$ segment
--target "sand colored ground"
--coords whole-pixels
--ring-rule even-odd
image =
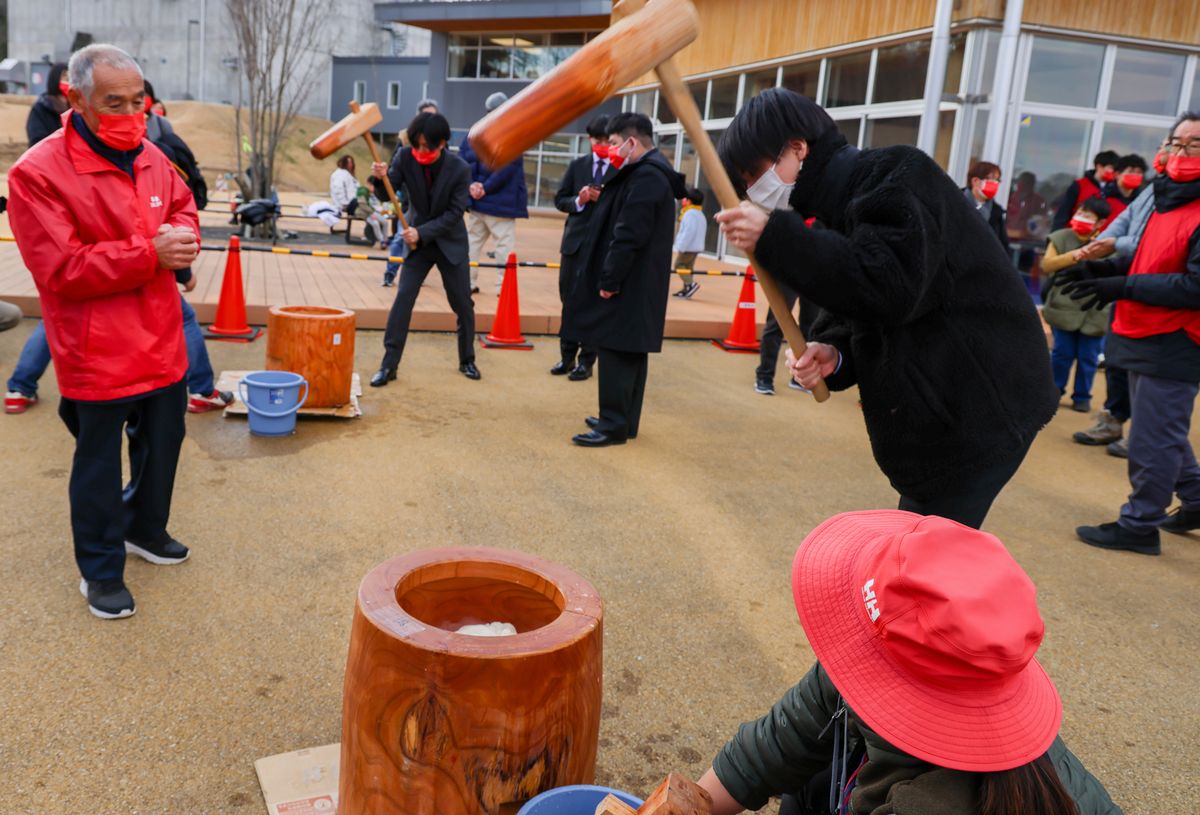
[[[419,548],[465,544],[519,548],[574,568],[592,580],[606,601],[604,704],[598,780],[645,795],[668,769],[698,774],[740,722],[763,713],[813,659],[792,608],[788,569],[797,543],[818,522],[839,511],[894,506],[895,496],[872,462],[855,397],[841,393],[820,407],[792,390],[767,399],[752,392],[754,358],[727,355],[699,342],[671,342],[652,361],[641,438],[623,447],[582,451],[567,442],[594,408],[595,382],[571,384],[548,376],[555,344],[542,339],[533,352],[480,352],[481,383],[457,375],[452,336],[413,335],[397,383],[363,398],[364,418],[350,423],[305,422],[290,439],[251,438],[244,422],[215,415],[189,417],[170,529],[193,548],[193,560],[175,568],[130,562],[126,576],[140,609],[130,621],[102,622],[86,613],[72,559],[66,493],[73,444],[55,414],[54,378],[45,380],[45,403],[24,416],[0,416],[0,446],[6,457],[0,561],[5,613],[0,620],[0,779],[7,813],[262,813],[253,759],[339,739],[342,677],[355,588],[365,572],[386,558]],[[1066,410],[1044,431],[987,523],[1037,581],[1048,634],[1040,655],[1066,701],[1065,738],[1130,814],[1192,811],[1199,769],[1200,695],[1197,690],[1199,540],[1167,535],[1159,559],[1090,549],[1073,539],[1073,526],[1112,519],[1128,488],[1122,462],[1068,440],[1089,418]],[[259,368],[266,348],[262,344],[209,346],[217,370]],[[0,370],[8,371],[32,323],[0,335]],[[379,352],[379,333],[359,332],[358,369],[369,373]]]

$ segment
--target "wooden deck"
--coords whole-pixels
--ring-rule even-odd
[[[268,309],[274,305],[325,305],[352,309],[358,314],[358,328],[382,329],[397,289],[381,287],[384,262],[376,260],[349,260],[243,251],[241,259],[249,323],[265,326]],[[676,338],[723,338],[728,331],[742,282],[741,277],[696,277],[702,289],[689,301],[670,298],[665,336]],[[518,274],[522,332],[537,335],[557,334],[560,318],[557,269],[521,268]],[[36,289],[14,242],[0,242],[0,299],[16,303],[29,315],[41,314]],[[562,221],[549,215],[518,222],[517,248],[520,261],[557,262]],[[186,296],[196,309],[200,322],[209,323],[215,315],[227,253],[205,251],[194,268],[199,280],[197,288]],[[411,324],[414,330],[453,331],[456,319],[449,307],[438,273],[433,271],[418,299]],[[324,225],[314,219],[287,217],[280,226],[301,233],[300,239],[278,244],[289,248],[363,252],[382,257],[384,253],[327,241]],[[481,293],[475,296],[477,332],[490,331],[497,305],[495,286],[497,269],[480,269]],[[219,233],[226,219],[219,211],[201,214],[206,246],[224,242],[209,233]],[[737,269],[732,265],[700,260],[698,269]],[[758,294],[758,322],[766,317],[765,299]],[[11,234],[1,218],[0,233]],[[680,287],[676,278],[671,285],[673,291]],[[247,246],[269,245],[244,241]]]

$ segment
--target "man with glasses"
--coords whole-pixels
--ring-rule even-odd
[[[1160,555],[1159,529],[1178,534],[1200,528],[1200,471],[1188,438],[1193,405],[1200,390],[1200,113],[1186,113],[1177,122],[1167,146],[1166,173],[1155,180],[1155,205],[1131,264],[1118,260],[1092,261],[1054,281],[1086,307],[1116,302],[1111,336],[1107,346],[1108,360],[1129,372],[1133,423],[1128,445],[1131,492],[1117,521],[1076,528],[1077,535],[1090,546]],[[1176,494],[1182,504],[1169,515],[1165,512]]]

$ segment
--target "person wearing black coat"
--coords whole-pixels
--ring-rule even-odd
[[[608,125],[610,153],[621,167],[599,196],[580,255],[584,264],[575,278],[562,332],[598,348],[599,376],[599,415],[586,420],[592,431],[574,436],[572,440],[582,446],[596,447],[619,444],[637,436],[647,375],[648,354],[661,351],[670,281],[670,267],[675,221],[675,200],[687,194],[683,178],[653,146],[653,124],[643,114],[627,113],[614,116]]]
[[[1001,177],[1000,167],[992,162],[978,161],[969,169],[966,187],[963,191],[967,200],[985,220],[1007,253],[1012,256],[1007,231],[1005,210],[995,200]]]
[[[395,378],[405,346],[413,309],[419,291],[432,267],[437,264],[449,304],[457,317],[459,369],[469,380],[482,378],[475,364],[474,341],[474,306],[470,291],[467,233],[463,218],[468,204],[471,173],[467,163],[445,150],[451,133],[448,121],[438,113],[421,113],[413,120],[407,131],[413,147],[405,147],[396,152],[389,167],[379,162],[373,165],[373,175],[379,179],[386,172],[395,189],[406,189],[410,200],[408,227],[402,237],[410,250],[402,267],[396,297],[390,312],[384,336],[385,353],[379,370],[371,379],[371,387],[382,387]]]
[[[45,91],[35,101],[27,117],[26,127],[28,146],[32,147],[43,139],[60,129],[62,125],[61,116],[67,110],[68,104],[65,93],[61,89],[59,85],[65,81],[67,66],[62,63],[55,63],[50,70]]]
[[[857,385],[875,459],[900,496],[900,509],[954,519],[968,526],[980,527],[997,494],[1019,467],[1037,433],[1053,415],[1058,404],[1044,332],[1033,304],[992,232],[945,173],[926,154],[907,146],[861,151],[847,144],[826,112],[810,100],[782,88],[756,95],[737,115],[720,141],[721,156],[752,200],[717,216],[732,244],[755,252],[764,269],[822,308],[806,353],[788,362],[800,384],[811,388],[823,378],[834,392]],[[803,221],[815,215],[828,229],[810,230]]]
[[[586,127],[592,149],[589,153],[574,160],[568,165],[555,196],[555,207],[567,215],[560,247],[559,291],[563,309],[563,317],[560,325],[560,345],[561,359],[549,370],[552,375],[567,375],[570,381],[581,381],[590,377],[597,355],[595,347],[585,345],[563,333],[561,327],[567,320],[565,313],[574,279],[581,265],[580,250],[584,243],[591,217],[597,206],[602,188],[618,173],[608,156],[607,118],[602,116],[592,119]]]

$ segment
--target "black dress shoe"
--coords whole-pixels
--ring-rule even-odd
[[[581,364],[570,371],[568,378],[571,381],[582,381],[591,377],[592,373],[591,368],[585,365]]]
[[[1158,529],[1145,533],[1138,533],[1127,530],[1116,522],[1108,522],[1095,527],[1083,526],[1076,528],[1076,534],[1081,540],[1089,545],[1105,549],[1130,551],[1145,555],[1159,555],[1161,551]]]
[[[589,428],[596,429],[600,423],[600,419],[595,416],[587,416],[584,421]],[[637,438],[637,432],[628,434],[627,439],[633,439]]]
[[[564,360],[555,364],[550,370],[550,374],[557,376],[565,375],[569,373],[573,370],[573,363]]]
[[[460,372],[469,379],[474,380],[481,380],[481,374],[474,362],[460,363]]]
[[[387,383],[396,379],[397,375],[396,369],[380,368],[371,379],[369,383],[371,387],[382,387],[387,385]]]
[[[1175,534],[1185,534],[1200,528],[1200,510],[1189,510],[1179,507],[1168,515],[1168,520],[1159,525],[1159,529]]]
[[[625,438],[618,438],[607,435],[599,431],[594,430],[590,432],[578,434],[573,437],[572,441],[578,445],[588,447],[601,447],[615,445],[626,444]]]

